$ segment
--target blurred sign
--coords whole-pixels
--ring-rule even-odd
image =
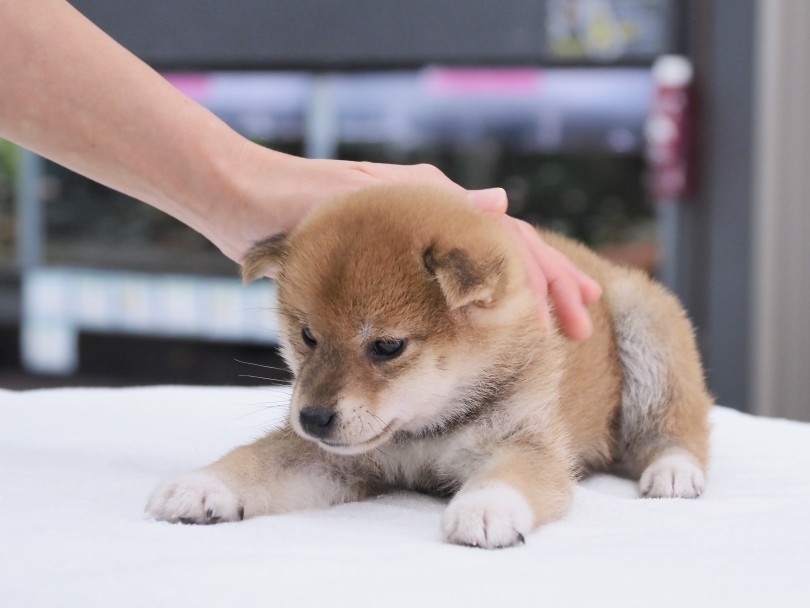
[[[673,35],[672,27],[673,19],[671,3],[667,0],[548,0],[546,4],[546,38],[547,50],[552,58],[560,60],[595,62],[612,62],[652,57],[666,51],[671,46]]]

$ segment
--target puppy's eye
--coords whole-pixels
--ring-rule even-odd
[[[311,348],[316,346],[317,341],[312,334],[310,329],[308,327],[304,327],[301,332],[302,338],[305,344]]]
[[[404,350],[407,342],[403,339],[398,339],[396,340],[376,340],[371,347],[371,353],[373,357],[379,360],[387,360],[392,359],[400,355]]]

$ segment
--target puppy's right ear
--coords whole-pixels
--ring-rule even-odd
[[[274,276],[279,273],[288,250],[288,242],[287,235],[282,233],[258,242],[252,246],[243,258],[241,271],[243,283],[247,284],[263,276],[270,275]]]
[[[471,304],[488,307],[496,302],[503,288],[503,258],[496,254],[475,257],[467,251],[455,247],[441,254],[432,244],[423,254],[423,261],[428,271],[434,276],[440,287],[450,308],[455,309]]]

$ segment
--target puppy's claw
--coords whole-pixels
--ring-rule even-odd
[[[506,484],[497,483],[480,489],[460,492],[449,504],[443,516],[442,525],[443,536],[448,542],[477,547],[492,549],[509,547],[525,543],[525,535],[529,533],[533,526],[533,516],[530,506],[519,492]]]
[[[174,523],[193,524],[213,524],[225,521],[238,521],[244,518],[244,508],[240,503],[238,497],[222,482],[210,474],[203,472],[195,472],[160,484],[153,493],[145,509],[148,514],[156,519]]]
[[[705,476],[695,458],[683,450],[678,449],[665,454],[656,459],[646,468],[641,477],[639,483],[640,495],[645,498],[698,498],[702,493],[705,486]]]

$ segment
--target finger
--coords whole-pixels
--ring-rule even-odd
[[[586,308],[583,304],[577,283],[568,274],[562,274],[557,278],[549,283],[549,295],[554,307],[554,313],[558,320],[561,328],[568,338],[579,341],[587,339],[592,334],[592,323]]]
[[[581,270],[566,256],[557,250],[550,247],[549,254],[557,258],[560,265],[565,268],[578,285],[579,290],[583,304],[587,306],[599,300],[602,294],[602,288],[595,280]]]
[[[447,177],[443,172],[433,165],[424,163],[415,165],[400,165],[381,163],[360,162],[353,165],[356,169],[369,176],[386,181],[395,182],[423,182],[432,183],[464,192],[469,203],[486,213],[497,216],[505,213],[508,205],[507,195],[503,188],[495,188],[467,191]]]
[[[580,289],[584,303],[587,305],[593,304],[601,298],[603,291],[601,285],[587,275],[579,271],[580,275]]]
[[[517,225],[537,265],[543,274],[548,285],[548,295],[561,328],[567,337],[574,340],[583,340],[588,338],[592,331],[591,319],[583,300],[579,284],[575,277],[581,273],[571,271],[576,268],[569,259],[543,241],[535,229],[525,222],[516,220]]]
[[[528,244],[517,220],[505,215],[497,219],[511,235],[513,242],[518,250],[531,288],[537,298],[540,318],[545,328],[551,328],[551,321],[548,303],[548,286],[546,278],[538,264],[532,251]]]
[[[490,189],[468,191],[466,195],[469,203],[480,210],[486,213],[497,216],[506,213],[508,202],[506,193],[503,188],[492,188]]]
[[[440,185],[454,187],[461,190],[460,186],[448,178],[441,170],[434,166],[426,163],[411,165],[402,165],[382,163],[373,163],[365,162],[361,163],[369,174],[394,182],[411,182],[434,183]]]

